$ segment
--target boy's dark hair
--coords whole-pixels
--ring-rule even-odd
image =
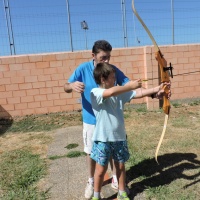
[[[107,52],[109,51],[110,53],[112,51],[112,47],[109,42],[108,42],[105,40],[99,40],[95,42],[92,49],[92,53],[96,54],[100,52],[101,50]]]
[[[107,63],[103,62],[105,63],[98,63],[95,68],[93,72],[94,78],[97,84],[101,84],[101,77],[102,77],[106,80],[111,73],[115,73],[115,69],[112,64]]]

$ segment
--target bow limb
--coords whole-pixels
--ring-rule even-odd
[[[149,30],[137,12],[134,5],[134,0],[132,0],[132,9],[134,13],[146,31],[152,41],[153,45],[154,43],[155,53],[156,51],[155,56],[158,62],[159,67],[161,75],[161,81],[162,83],[166,82],[170,82],[169,75],[167,67],[167,62],[163,56],[154,38]],[[158,153],[163,139],[165,134],[169,114],[170,110],[170,103],[167,97],[164,94],[163,99],[163,110],[165,114],[165,119],[163,129],[158,145],[156,149],[155,158],[155,159],[158,164],[157,157]],[[166,95],[170,92],[168,87],[164,86],[163,88],[166,94]],[[170,66],[171,67],[170,69],[172,70],[172,67]]]
[[[144,22],[139,15],[135,8],[134,4],[134,0],[132,0],[132,9],[134,13],[144,28],[148,34],[153,43],[156,50],[156,51],[160,51],[158,46],[153,36],[148,28],[145,24]]]
[[[168,120],[168,116],[170,116],[166,114],[165,117],[165,119],[162,133],[158,144],[156,150],[155,155],[155,159],[158,164],[157,156],[161,145],[165,134],[167,124]]]

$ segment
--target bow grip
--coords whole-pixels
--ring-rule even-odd
[[[170,92],[168,87],[166,85],[163,87],[165,94],[163,97],[163,110],[165,114],[169,115],[170,109],[171,105],[170,107],[170,102],[168,98],[167,97],[169,93]]]

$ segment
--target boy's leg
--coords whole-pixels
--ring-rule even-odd
[[[125,183],[126,177],[125,164],[123,163],[115,162],[117,172],[119,187],[119,191],[117,197],[118,200],[130,200],[128,196],[127,187],[126,189]]]
[[[115,161],[115,163],[114,161],[116,169],[118,181],[119,186],[119,190],[124,191],[125,191],[126,187],[125,186],[126,174],[125,169],[125,165],[124,163],[120,163]]]
[[[108,165],[103,166],[97,163],[96,162],[96,166],[94,178],[95,182],[94,180],[94,190],[95,192],[99,192],[100,193],[102,185],[104,180],[104,176],[107,170]]]
[[[96,165],[94,179],[94,193],[95,197],[99,198],[102,186],[104,180],[104,176],[107,170],[109,161],[110,160],[111,152],[110,143],[108,142],[103,142],[95,141],[93,144],[92,150],[91,153],[91,158],[96,161]]]
[[[119,187],[118,199],[124,199],[129,200],[128,196],[127,195],[129,192],[128,188],[126,188],[126,178],[125,163],[129,158],[130,155],[128,150],[127,141],[120,141],[112,143],[112,156],[115,161],[114,160],[114,164],[116,168],[117,176]]]

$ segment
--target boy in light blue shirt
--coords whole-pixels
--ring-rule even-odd
[[[108,163],[111,157],[114,159],[114,165],[115,165],[119,188],[117,199],[120,200],[129,200],[126,190],[125,185],[125,163],[129,158],[129,153],[126,138],[126,134],[125,130],[123,110],[124,108],[124,104],[134,98],[140,98],[154,94],[158,97],[162,96],[164,94],[164,90],[162,90],[163,84],[159,86],[150,89],[146,89],[142,88],[142,81],[139,79],[135,81],[130,81],[123,86],[115,86],[116,77],[115,74],[115,68],[111,65],[107,63],[99,63],[96,67],[93,72],[95,81],[99,86],[99,88],[95,88],[91,90],[91,102],[93,111],[96,118],[96,124],[92,139],[93,141],[93,145],[91,153],[91,158],[96,161],[96,168],[94,178],[94,195],[92,200],[99,200],[100,198],[101,187],[102,187],[104,176],[108,167]],[[164,84],[170,87],[169,82]]]

